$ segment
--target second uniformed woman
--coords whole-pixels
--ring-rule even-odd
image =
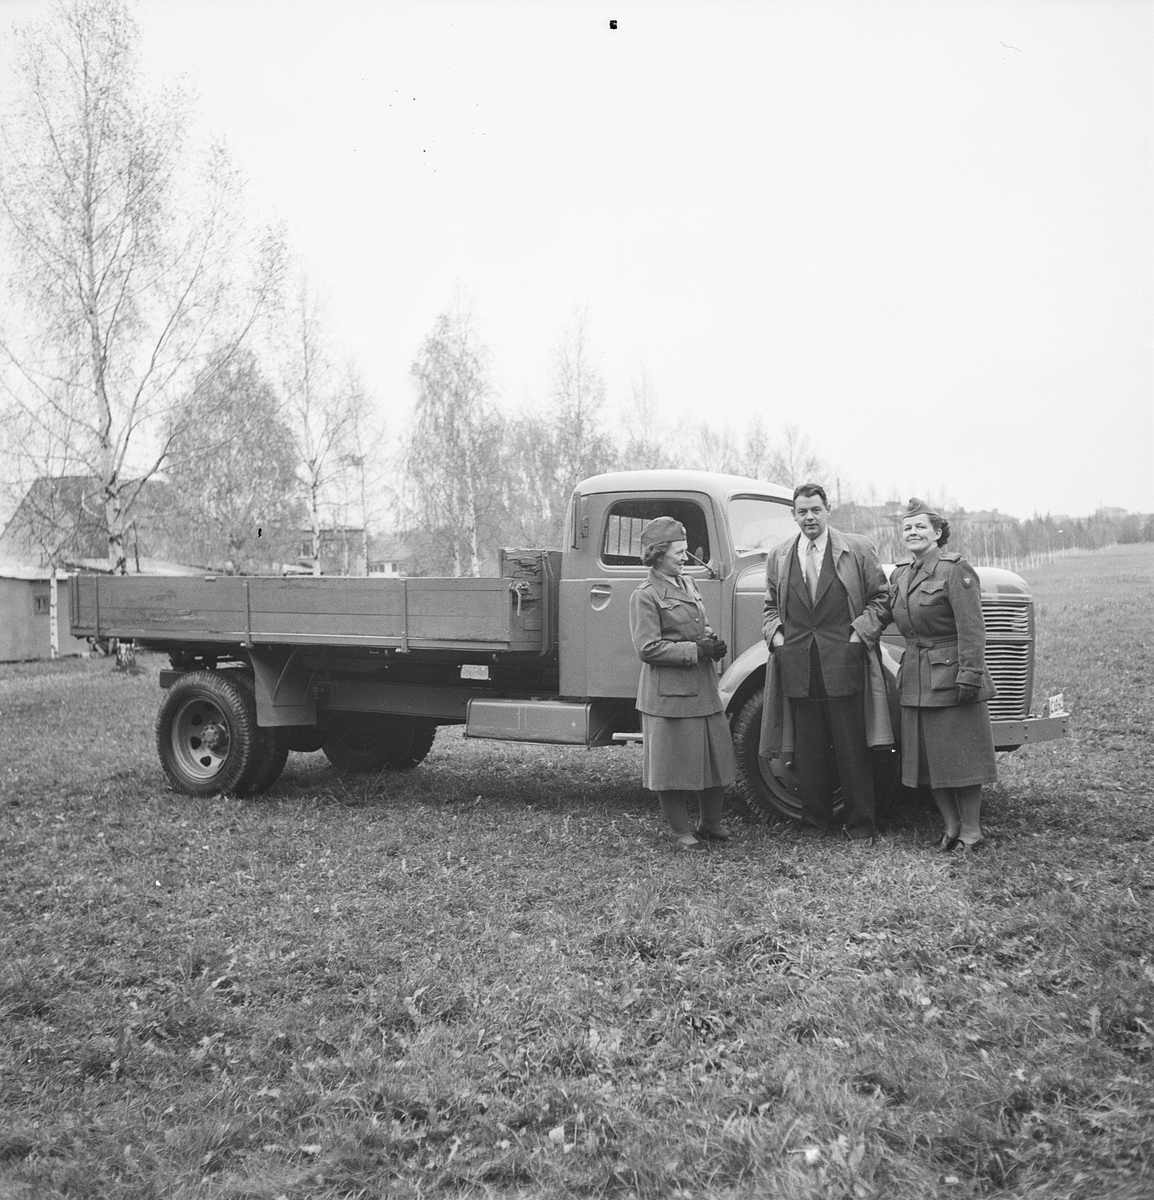
[[[735,780],[735,759],[729,728],[718,689],[715,662],[726,656],[727,648],[709,626],[701,596],[692,577],[682,573],[688,557],[685,527],[669,516],[650,520],[641,531],[641,557],[651,574],[630,598],[630,627],[634,646],[642,663],[637,702],[644,734],[643,785],[658,794],[662,812],[682,850],[702,850],[706,841],[729,841],[721,819],[725,788]],[[701,817],[697,830],[691,830],[687,804],[696,793]]]
[[[981,785],[997,781],[996,763],[987,701],[997,693],[985,662],[985,633],[978,578],[972,566],[957,554],[943,552],[949,537],[949,524],[921,500],[911,498],[902,519],[902,539],[912,558],[896,564],[890,582],[890,603],[893,619],[907,642],[897,681],[901,708],[902,782],[907,787],[929,786],[946,827],[938,847],[946,852],[958,846],[973,850],[984,840],[980,823]]]

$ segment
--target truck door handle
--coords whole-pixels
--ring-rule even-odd
[[[591,606],[596,611],[601,611],[610,603],[612,596],[612,585],[608,583],[594,583],[590,589]]]

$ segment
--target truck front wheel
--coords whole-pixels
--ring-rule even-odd
[[[252,693],[232,672],[193,671],[181,677],[169,689],[161,705],[156,722],[156,744],[162,767],[173,790],[184,794],[202,796],[242,790],[246,786],[257,755],[258,729]]]
[[[793,820],[801,820],[802,800],[795,773],[782,759],[762,760],[759,755],[764,689],[759,689],[739,707],[731,726],[736,759],[736,787],[740,798],[754,815],[767,819],[782,817]]]

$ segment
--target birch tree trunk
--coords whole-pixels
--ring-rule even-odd
[[[265,308],[279,275],[280,247],[276,237],[246,238],[238,210],[239,184],[227,158],[219,148],[209,153],[198,188],[186,178],[185,106],[181,95],[170,92],[151,104],[138,84],[138,30],[123,0],[61,0],[44,22],[19,29],[15,103],[3,118],[0,208],[17,267],[4,281],[6,330],[0,337],[4,390],[27,437],[26,453],[77,465],[98,484],[106,529],[109,570],[127,572],[125,529],[144,485],[165,465],[173,436],[190,423],[212,418],[185,405],[210,351],[238,347]]]

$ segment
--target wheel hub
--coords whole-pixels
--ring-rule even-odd
[[[221,772],[232,748],[230,729],[218,707],[203,698],[195,698],[184,704],[175,716],[171,728],[171,743],[174,755],[183,770],[196,779],[209,780]]]

